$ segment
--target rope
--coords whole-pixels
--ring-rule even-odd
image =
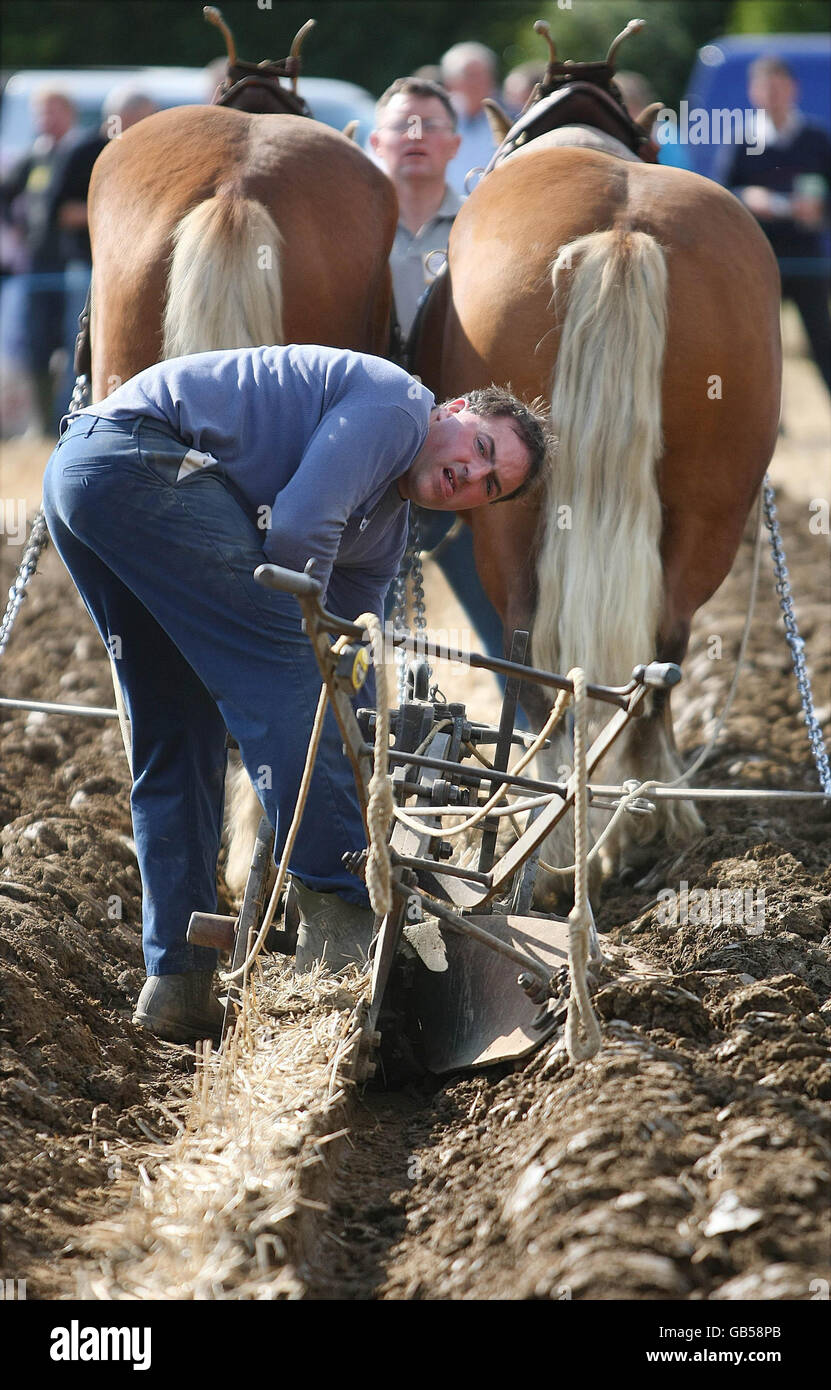
[[[586,976],[589,953],[589,936],[592,919],[588,896],[588,802],[586,754],[586,714],[585,673],[579,668],[573,668],[568,674],[574,685],[574,746],[576,787],[574,813],[575,839],[575,880],[574,905],[569,915],[569,958],[570,994],[565,1034],[565,1044],[571,1062],[587,1060],[596,1054],[601,1044],[600,1028],[591,1003]]]
[[[389,733],[389,716],[385,670],[383,662],[383,630],[376,614],[366,613],[356,620],[369,633],[376,672],[376,687],[378,702],[375,743],[375,768],[370,782],[367,817],[369,836],[369,854],[367,866],[367,885],[373,910],[383,916],[391,907],[391,867],[386,838],[392,815],[392,784],[387,774]],[[322,685],[293,816],[279,864],[276,881],[257,936],[243,964],[233,971],[220,972],[220,981],[228,983],[243,977],[243,1011],[246,1007],[248,978],[251,968],[262,950],[276,912],[287,874],[290,859],[304,813],[328,703],[328,691],[325,681]],[[348,639],[342,635],[332,646],[333,655],[341,651]]]
[[[525,767],[545,741],[562,716],[571,698],[571,692],[567,690],[560,692],[542,729],[510,771],[510,775],[517,775]],[[443,827],[442,832],[443,837],[453,837],[467,832],[489,815],[499,802],[505,799],[506,793],[504,786],[500,786],[491,795],[485,803],[454,827]],[[424,834],[424,827],[414,822],[399,808],[395,807],[393,812],[396,819],[412,830]],[[472,745],[465,744],[486,767],[492,768],[492,764],[482,757]],[[511,814],[515,808],[511,806],[496,814]],[[436,814],[443,808],[435,808],[432,814]],[[453,807],[454,814],[462,814]]]
[[[357,624],[366,630],[369,637],[376,677],[376,717],[374,747],[374,767],[368,790],[367,824],[369,844],[365,877],[371,905],[377,916],[385,916],[392,909],[391,865],[388,842],[389,831],[394,811],[393,787],[388,771],[389,735],[389,710],[383,644],[383,628],[375,613],[364,613],[357,620]]]
[[[242,965],[233,971],[220,972],[219,979],[226,984],[243,976],[243,1010],[247,996],[248,975],[252,966],[262,949],[272,923],[287,874],[289,861],[304,812],[313,770],[322,733],[325,714],[328,701],[328,691],[324,682],[321,689],[294,813],[282,854],[274,887],[257,937]],[[340,637],[334,645],[333,651],[345,640]]]

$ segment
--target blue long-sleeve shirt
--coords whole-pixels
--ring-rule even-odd
[[[398,568],[406,544],[408,508],[396,485],[425,442],[434,396],[401,369],[375,356],[313,345],[293,345],[210,352],[166,360],[137,374],[104,400],[81,411],[114,420],[143,416],[163,422],[193,450],[211,457],[248,502],[264,532],[264,552],[269,561],[300,571],[312,557],[330,609],[349,619],[368,609],[381,615],[384,595]]]

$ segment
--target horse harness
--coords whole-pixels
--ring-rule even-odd
[[[617,139],[639,158],[647,162],[657,162],[657,152],[647,133],[629,116],[614,78],[613,68],[608,63],[580,63],[567,61],[549,63],[543,80],[537,85],[525,107],[496,150],[484,173],[489,173],[519,148],[564,125],[589,125]]]
[[[305,100],[292,88],[280,85],[282,77],[295,83],[300,71],[300,56],[290,56],[284,59],[275,61],[266,60],[256,64],[237,59],[228,63],[226,76],[215,91],[211,104],[239,109],[252,114],[287,114],[313,118],[312,112]]]
[[[300,116],[314,119],[312,111],[304,99],[292,87],[281,85],[281,79],[295,83],[301,68],[300,55],[291,55],[284,59],[255,63],[247,62],[236,57],[227,64],[226,76],[215,90],[211,104],[239,110],[251,114],[279,114]],[[76,379],[80,376],[92,377],[90,331],[91,285],[80,318],[74,353],[74,368]]]

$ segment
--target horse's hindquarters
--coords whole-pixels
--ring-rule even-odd
[[[459,214],[449,243],[451,301],[442,327],[441,372],[435,387],[445,398],[491,382],[510,383],[519,394],[551,398],[558,445],[542,513],[534,639],[536,664],[563,671],[579,663],[595,681],[625,680],[635,664],[659,654],[683,658],[692,615],[723,580],[733,560],[748,512],[775,443],[780,373],[777,272],[767,241],[740,203],[716,184],[681,171],[620,161],[590,150],[530,149],[484,178]],[[508,626],[535,602],[528,581],[529,540],[535,530],[526,508],[511,504],[494,519],[473,517],[477,562],[494,571],[488,589]],[[640,723],[601,770],[603,780],[651,776],[671,781],[679,771],[666,702]],[[673,839],[690,835],[700,823],[690,803],[678,803],[662,820]],[[552,268],[560,256],[557,301],[552,303]]]

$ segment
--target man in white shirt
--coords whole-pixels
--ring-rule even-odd
[[[370,135],[371,148],[395,186],[399,202],[399,222],[390,258],[396,311],[403,341],[409,337],[419,300],[440,268],[443,256],[434,253],[446,252],[451,225],[461,206],[461,199],[446,183],[446,167],[459,148],[460,138],[456,131],[456,114],[447,94],[437,83],[417,78],[398,78],[383,94],[376,106],[376,128]]]

